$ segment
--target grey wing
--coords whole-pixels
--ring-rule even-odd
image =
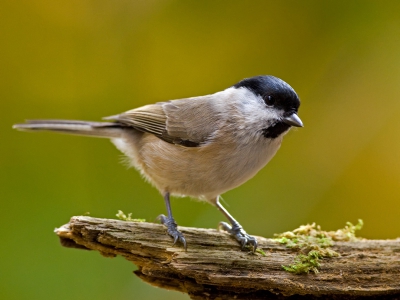
[[[212,100],[213,95],[207,96],[175,100],[148,105],[128,111],[119,115],[106,118],[107,119],[113,119],[123,124],[131,126],[141,131],[150,133],[169,143],[177,144],[188,147],[195,147],[205,142],[212,137],[217,128],[219,114]]]

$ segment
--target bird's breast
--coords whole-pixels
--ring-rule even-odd
[[[133,165],[140,170],[145,177],[162,192],[169,192],[176,195],[183,195],[210,200],[221,194],[242,184],[252,177],[269,162],[279,148],[282,138],[270,139],[262,138],[253,143],[243,142],[235,142],[227,140],[214,141],[197,147],[186,147],[169,144],[150,134],[144,134],[140,142],[135,145],[139,146],[137,151],[132,151],[136,157],[131,157]]]

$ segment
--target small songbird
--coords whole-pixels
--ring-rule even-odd
[[[223,213],[230,223],[221,222],[220,227],[236,238],[242,247],[251,246],[255,252],[258,240],[246,233],[240,225],[219,202],[220,195],[242,184],[251,178],[270,161],[280,147],[283,137],[292,126],[304,127],[297,114],[300,103],[299,98],[293,88],[282,80],[273,76],[257,76],[245,79],[222,91],[210,95],[174,100],[147,105],[116,115],[104,118],[107,122],[74,121],[64,120],[30,120],[22,124],[17,124],[12,127],[21,130],[47,130],[79,135],[109,138],[129,159],[131,164],[163,195],[167,210],[167,216],[161,215],[157,218],[166,226],[168,234],[174,239],[174,244],[179,240],[186,249],[186,239],[178,229],[172,214],[170,203],[170,196],[187,196],[204,200],[214,205]]]

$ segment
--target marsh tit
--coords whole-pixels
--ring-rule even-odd
[[[242,184],[251,178],[270,161],[280,147],[283,137],[292,126],[300,127],[304,126],[297,114],[300,103],[299,98],[293,88],[282,80],[273,76],[257,76],[245,79],[222,91],[210,95],[174,100],[147,105],[116,115],[104,118],[108,122],[97,122],[58,120],[30,120],[22,124],[17,124],[13,127],[20,130],[47,130],[80,135],[109,138],[129,159],[131,164],[163,195],[168,215],[161,215],[157,218],[166,226],[168,234],[174,239],[174,244],[179,240],[186,249],[186,241],[173,217],[170,202],[170,196],[187,196],[204,200],[214,205],[223,213],[230,223],[221,222],[219,227],[231,234],[243,247],[251,246],[255,252],[258,240],[246,233],[241,226],[219,202],[220,195]]]

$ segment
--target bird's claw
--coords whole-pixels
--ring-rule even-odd
[[[232,226],[225,222],[220,222],[219,227],[219,229],[221,229],[227,232],[235,238],[241,245],[242,250],[247,246],[249,246],[253,248],[253,254],[256,250],[258,244],[256,238],[247,234],[246,231],[243,230],[242,226],[238,223],[233,224]]]
[[[186,252],[187,249],[187,245],[186,240],[184,236],[177,228],[177,224],[173,218],[168,217],[164,215],[160,215],[156,218],[167,228],[167,232],[174,240],[173,245],[175,245],[177,241],[181,242],[183,245]]]

